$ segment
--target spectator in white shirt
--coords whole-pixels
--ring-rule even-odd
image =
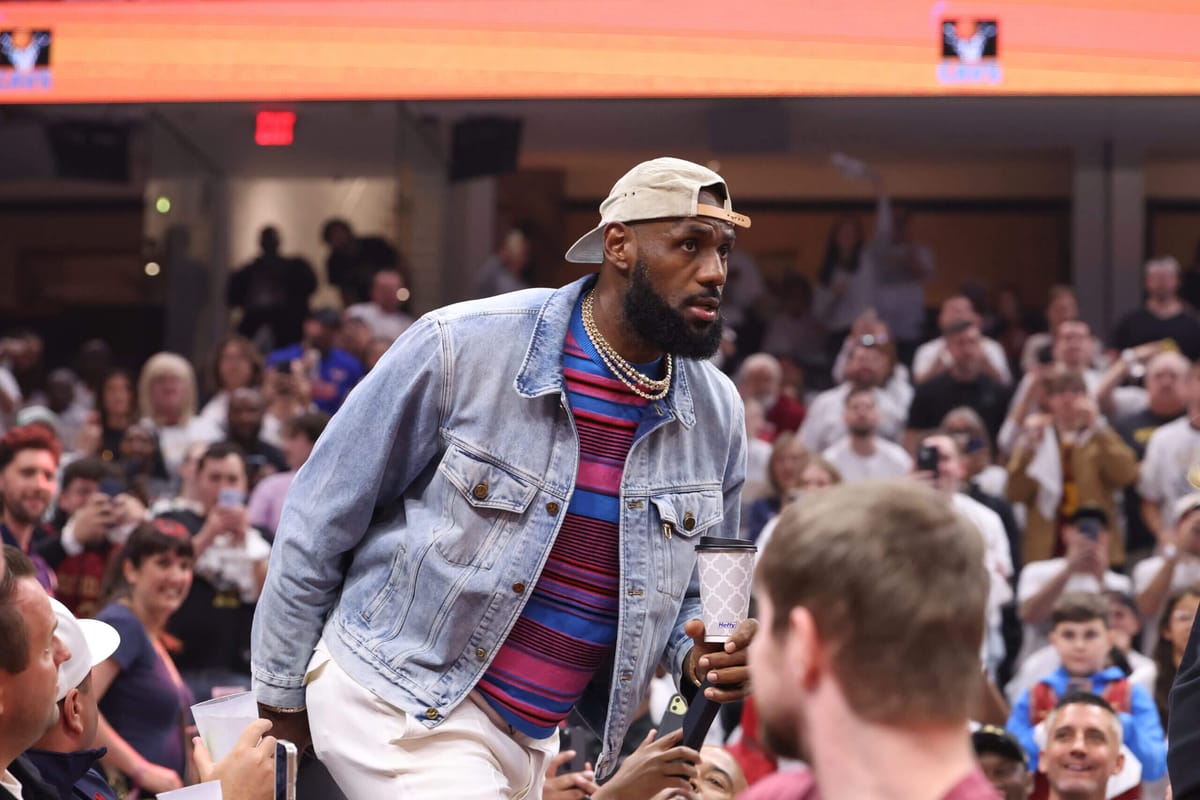
[[[801,440],[810,452],[822,452],[847,433],[843,416],[846,395],[853,388],[869,389],[875,394],[880,420],[878,431],[879,435],[892,441],[898,441],[902,435],[908,411],[907,406],[902,406],[883,387],[892,368],[893,357],[888,348],[872,341],[861,340],[854,344],[847,360],[844,383],[819,394],[810,405],[798,433]]]
[[[1046,378],[1054,372],[1065,369],[1082,375],[1089,395],[1099,403],[1097,391],[1101,383],[1101,373],[1091,368],[1094,344],[1088,323],[1077,320],[1068,320],[1060,324],[1050,346],[1050,361],[1039,363],[1022,377],[1013,396],[1006,418],[997,438],[1000,451],[1007,455],[1011,452],[1027,418],[1032,414],[1049,412],[1045,386]],[[1101,411],[1111,411],[1111,403],[1100,405]],[[1111,388],[1107,399],[1111,401]]]
[[[891,396],[897,406],[908,407],[911,403],[914,391],[909,370],[900,359],[897,345],[886,323],[877,316],[873,310],[868,310],[859,316],[852,327],[850,335],[845,339],[834,363],[832,375],[835,382],[840,383],[845,380],[845,369],[850,351],[856,344],[883,347],[893,365],[882,386],[883,390]]]
[[[929,482],[950,502],[954,509],[968,519],[979,533],[985,546],[984,557],[990,580],[986,617],[987,627],[984,640],[982,656],[990,674],[994,675],[1005,654],[1002,632],[1002,609],[1013,597],[1011,582],[1014,572],[1010,548],[1002,520],[995,512],[962,492],[967,471],[956,441],[948,434],[938,432],[924,437],[920,441],[920,447],[937,453],[933,471],[919,471],[914,474],[916,478]]]
[[[1022,348],[1021,359],[1021,371],[1029,372],[1037,363],[1037,354],[1042,348],[1052,346],[1055,332],[1062,322],[1079,319],[1079,307],[1073,289],[1065,285],[1054,285],[1048,291],[1045,312],[1048,330],[1028,336]],[[1093,337],[1093,368],[1103,368],[1105,361],[1102,344]]]
[[[823,457],[838,469],[844,482],[901,477],[912,472],[912,459],[903,447],[875,435],[880,421],[874,392],[868,389],[851,389],[846,395],[843,419],[849,434],[824,451]]]
[[[948,370],[952,362],[944,336],[939,337],[923,344],[917,349],[913,359],[912,372],[914,383],[922,383]],[[945,299],[940,309],[938,321],[939,330],[945,333],[955,322],[968,321],[980,326],[981,318],[968,298],[960,295]],[[984,336],[982,345],[985,363],[984,372],[1001,384],[1011,385],[1012,378],[1006,354],[1003,347],[993,339]]]
[[[1064,528],[1065,556],[1030,562],[1025,565],[1018,582],[1017,597],[1020,618],[1025,625],[1020,661],[1048,643],[1051,613],[1056,602],[1065,591],[1078,591],[1098,593],[1108,590],[1129,594],[1133,588],[1130,578],[1108,569],[1109,540],[1111,535],[1107,513],[1099,507],[1083,506],[1076,510]]]
[[[1168,543],[1162,546],[1160,554],[1139,562],[1133,571],[1132,578],[1139,609],[1146,619],[1158,619],[1170,595],[1190,586],[1200,584],[1200,493],[1192,493],[1181,498],[1174,507],[1173,535]],[[1149,625],[1143,637],[1143,650],[1153,652],[1159,632]]]
[[[1200,361],[1191,365],[1185,382],[1184,393],[1187,400],[1187,410],[1179,419],[1161,426],[1150,436],[1142,462],[1138,491],[1142,499],[1142,515],[1148,529],[1155,534],[1160,546],[1168,545],[1173,505],[1181,498],[1193,491],[1188,478],[1200,464]]]
[[[372,283],[369,302],[358,303],[350,306],[345,310],[345,317],[362,321],[369,328],[372,338],[386,338],[394,341],[413,323],[414,319],[400,309],[410,295],[399,270],[385,269],[375,273]]]

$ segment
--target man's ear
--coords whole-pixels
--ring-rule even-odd
[[[84,732],[83,715],[83,702],[79,688],[73,688],[68,691],[64,698],[61,715],[67,727],[73,734],[80,735]]]
[[[637,242],[630,227],[622,223],[610,223],[603,232],[603,242],[604,260],[614,265],[622,276],[628,279],[637,260]]]
[[[1111,775],[1116,775],[1120,773],[1124,766],[1125,762],[1125,754],[1123,750],[1118,752]]]
[[[820,639],[815,621],[810,611],[802,606],[795,606],[789,611],[788,638],[788,662],[794,670],[798,684],[797,688],[803,687],[809,689],[817,684],[826,668],[827,651]]]

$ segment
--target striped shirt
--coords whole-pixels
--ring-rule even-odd
[[[477,687],[495,711],[519,732],[537,738],[548,737],[568,714],[615,645],[618,629],[620,565],[619,558],[619,492],[625,461],[639,427],[648,412],[648,402],[628,389],[601,361],[586,334],[577,303],[564,346],[563,361],[568,400],[575,419],[580,449],[575,489],[546,564],[519,619]],[[640,371],[649,375],[663,367],[659,362]]]

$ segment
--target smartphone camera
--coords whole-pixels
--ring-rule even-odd
[[[918,450],[917,455],[916,466],[918,471],[931,473],[936,476],[938,474],[940,459],[940,452],[936,447],[928,445],[921,445]]]
[[[1101,529],[1100,521],[1089,518],[1080,520],[1076,527],[1084,537],[1090,541],[1094,542],[1098,541]]]
[[[218,507],[239,507],[243,505],[245,500],[243,492],[238,489],[230,487],[220,488],[218,495]]]

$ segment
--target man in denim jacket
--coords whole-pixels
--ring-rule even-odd
[[[601,223],[569,249],[568,261],[599,264],[599,272],[557,290],[528,290],[439,309],[413,324],[347,399],[295,479],[284,508],[254,626],[254,686],[263,714],[276,722],[272,734],[312,746],[351,800],[398,796],[539,797],[544,767],[557,750],[557,723],[576,705],[603,738],[596,774],[606,776],[657,664],[662,663],[688,687],[710,679],[709,698],[739,700],[746,690],[745,651],[757,625],[749,619],[725,645],[705,643],[694,570],[698,536],[736,536],[745,460],[743,407],[731,382],[706,361],[721,341],[720,299],[736,227],[749,227],[749,218],[735,212],[720,175],[684,160],[664,158],[640,164],[619,180],[601,207]],[[663,777],[662,787],[680,785],[682,774]]]

